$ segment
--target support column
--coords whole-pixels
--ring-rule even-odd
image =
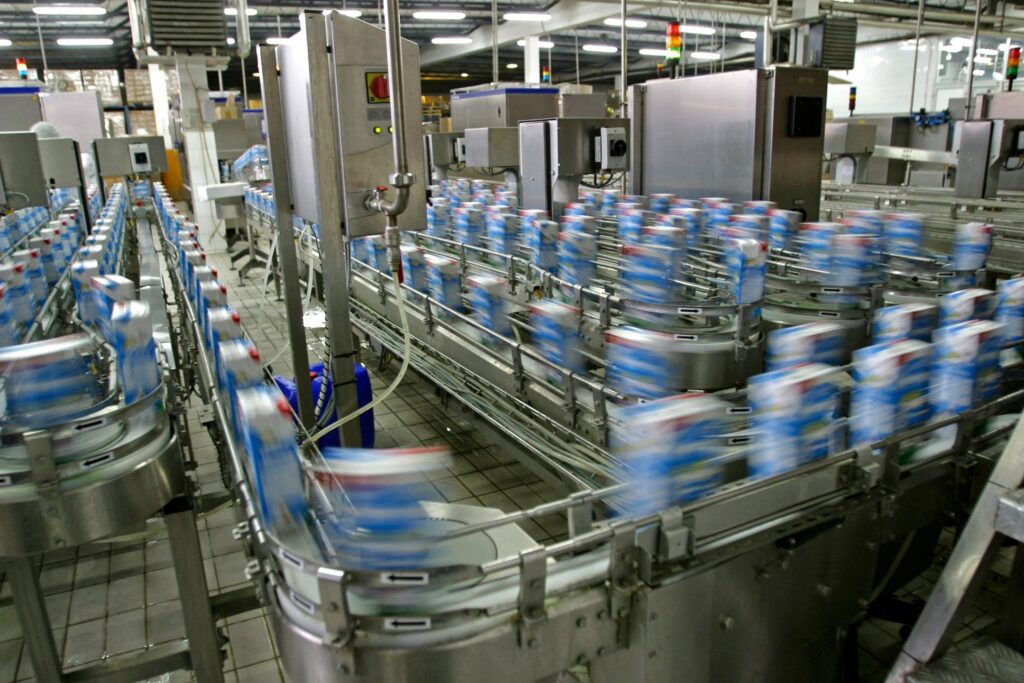
[[[227,249],[223,228],[216,216],[213,201],[198,202],[197,197],[197,187],[217,184],[221,181],[216,155],[216,148],[212,126],[213,114],[210,105],[205,58],[177,57],[176,64],[180,89],[181,121],[188,172],[188,185],[191,191],[193,214],[199,229],[201,241],[208,252],[219,252]]]
[[[174,565],[193,670],[199,683],[223,683],[223,674],[220,638],[216,628],[210,603],[194,510],[190,499],[183,496],[171,501],[164,509],[164,514]]]
[[[169,97],[167,89],[167,79],[166,74],[158,64],[149,64],[148,69],[153,100],[153,108],[156,125],[156,134],[164,138],[165,148],[170,149],[172,145],[169,129]]]
[[[37,577],[35,564],[32,557],[20,557],[6,563],[6,571],[21,628],[36,679],[48,683],[61,681],[63,677],[60,654],[57,650],[54,640],[44,597]]]
[[[540,71],[541,67],[540,58],[539,44],[537,36],[532,36],[525,39],[524,54],[524,74],[526,83],[540,83]]]
[[[793,0],[792,7],[792,18],[795,20],[818,16],[821,14],[819,0]],[[795,58],[791,61],[798,65],[802,65],[806,64],[806,40],[808,29],[806,25],[802,25],[795,30],[796,38],[795,46],[790,45],[791,55]]]

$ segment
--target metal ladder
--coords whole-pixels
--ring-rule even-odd
[[[1024,680],[1024,658],[1018,652],[1024,644],[1024,486],[1024,418],[1017,424],[1003,453],[996,464],[920,616],[887,678],[887,683],[923,683],[927,681],[977,681]],[[999,624],[1000,641],[990,641],[938,660],[949,646],[968,608],[987,577],[993,560],[998,552],[1005,537],[1019,543],[1012,568],[1010,589]]]

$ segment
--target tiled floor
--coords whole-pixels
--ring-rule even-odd
[[[44,555],[40,572],[57,643],[66,668],[135,652],[184,637],[168,540],[159,524],[147,538],[92,545]],[[506,511],[529,507],[561,495],[518,462],[510,447],[484,430],[454,402],[446,407],[432,386],[411,374],[375,414],[378,447],[447,443],[453,456],[449,467],[430,480],[439,500],[495,507]],[[229,296],[265,359],[272,360],[275,373],[292,375],[283,305],[261,292],[259,272],[243,283],[224,258],[214,255],[214,262],[228,278]],[[219,623],[227,635],[225,675],[227,682],[282,682],[282,673],[263,610],[254,610]],[[246,556],[231,532],[238,519],[233,508],[227,507],[203,516],[198,523],[207,581],[213,593],[244,584]],[[7,582],[0,584],[0,683],[33,679],[26,653]],[[862,682],[881,681],[899,646],[898,625],[872,619],[860,631]],[[190,423],[198,466],[195,473],[203,494],[223,492],[215,448],[192,407]],[[1009,564],[1004,557],[960,635],[965,638],[990,626],[1005,590]],[[541,543],[564,538],[567,530],[563,516],[553,516],[524,524],[524,529]],[[397,360],[378,373],[376,356],[364,348],[364,361],[370,367],[374,392],[380,392],[398,370]],[[944,558],[938,558],[933,569],[906,589],[921,598],[931,589]],[[310,329],[311,360],[323,355],[322,330]],[[191,673],[178,671],[151,680],[162,683],[192,680]]]

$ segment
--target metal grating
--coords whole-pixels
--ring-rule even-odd
[[[857,19],[853,17],[825,17],[822,21],[812,24],[809,29],[807,44],[806,65],[835,69],[853,69],[856,49],[857,31]]]
[[[177,52],[207,52],[213,49],[223,52],[226,44],[226,25],[223,5],[220,0],[148,0],[147,5],[152,46],[160,53],[168,48]]]

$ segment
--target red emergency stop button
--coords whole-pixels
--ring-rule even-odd
[[[382,75],[374,76],[370,83],[370,91],[374,98],[381,99],[386,99],[389,97],[387,76]]]

